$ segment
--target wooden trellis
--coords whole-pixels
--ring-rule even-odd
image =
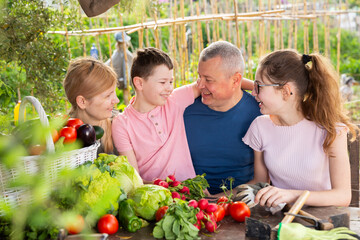
[[[204,43],[209,43],[219,40],[226,40],[232,42],[241,49],[246,60],[246,77],[253,78],[254,57],[260,57],[271,51],[286,48],[299,48],[299,43],[303,43],[303,53],[316,52],[321,48],[326,56],[330,57],[330,36],[331,20],[340,15],[356,11],[341,10],[342,0],[338,3],[336,11],[324,10],[329,8],[329,0],[324,0],[321,9],[315,8],[319,1],[299,0],[290,0],[288,5],[282,5],[280,0],[259,1],[256,7],[251,0],[246,0],[241,4],[236,0],[213,0],[209,3],[205,0],[193,2],[192,0],[169,0],[168,5],[169,9],[167,18],[161,18],[156,8],[148,15],[140,13],[139,23],[130,25],[123,25],[123,18],[118,7],[96,18],[90,19],[90,23],[95,22],[95,28],[75,31],[69,31],[65,26],[65,30],[47,32],[51,34],[61,34],[65,36],[70,56],[72,58],[69,37],[80,37],[84,56],[87,52],[85,40],[89,36],[95,37],[97,47],[99,51],[100,59],[105,61],[104,53],[101,53],[99,35],[107,35],[107,43],[101,43],[108,45],[108,54],[110,59],[112,54],[111,44],[112,40],[110,34],[117,32],[138,33],[139,39],[138,48],[153,46],[167,51],[174,60],[174,71],[176,75],[176,86],[191,80],[190,75],[196,73],[197,61],[199,54],[204,47]],[[337,35],[337,63],[336,67],[339,72],[340,65],[340,41],[341,37],[340,20],[337,20],[335,27],[338,28]],[[324,47],[319,45],[317,24],[321,22],[324,26]],[[167,43],[162,36],[161,28],[169,28],[169,37]],[[309,40],[309,28],[312,24],[312,49]],[[299,29],[303,29],[303,39],[299,42],[298,35]],[[186,37],[186,32],[191,30],[191,42]],[[100,21],[105,22],[105,28],[100,28]],[[117,19],[110,22],[109,17]],[[288,33],[284,35],[285,27]],[[269,27],[273,25],[273,32]],[[187,6],[188,11],[184,12]]]

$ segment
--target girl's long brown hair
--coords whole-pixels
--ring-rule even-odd
[[[259,73],[267,78],[273,83],[285,84],[288,82],[292,82],[296,85],[299,97],[299,106],[306,118],[316,123],[327,131],[327,134],[323,146],[324,150],[327,151],[336,138],[337,132],[337,127],[339,123],[345,124],[348,128],[352,136],[351,141],[355,140],[359,130],[357,126],[351,123],[343,106],[343,101],[339,89],[339,77],[329,60],[321,55],[316,53],[303,56],[294,50],[289,49],[285,50],[280,50],[270,53],[262,59],[259,65]]]
[[[63,84],[68,100],[72,106],[68,116],[75,117],[77,116],[78,107],[76,101],[77,96],[81,95],[87,99],[90,99],[115,85],[117,80],[116,74],[110,67],[95,59],[90,57],[80,57],[82,58],[77,58],[72,61],[69,66]],[[100,122],[100,126],[104,129],[104,135],[101,139],[102,144],[104,147],[105,152],[109,153],[113,152],[113,144],[111,130],[111,119],[105,119]]]

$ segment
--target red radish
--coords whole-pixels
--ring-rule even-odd
[[[193,225],[200,230],[201,228],[201,221],[199,220],[198,219],[196,224]]]
[[[154,185],[159,185],[159,184],[162,180],[163,179],[156,178],[153,182]]]
[[[158,184],[160,186],[165,187],[163,188],[168,188],[169,186],[169,184],[165,181],[161,180]]]
[[[208,213],[211,213],[217,211],[218,207],[218,205],[213,203],[212,203],[208,204],[208,205],[205,211]]]
[[[206,199],[200,199],[198,202],[198,206],[201,210],[205,210],[207,208],[208,204],[208,200]]]
[[[179,181],[172,181],[174,182],[170,182],[170,186],[175,187],[181,184],[181,182]]]
[[[217,227],[216,221],[212,220],[211,221],[207,221],[205,224],[205,228],[210,232],[216,232],[214,231],[218,228]]]
[[[182,200],[186,200],[186,196],[183,194],[182,193],[181,198]]]
[[[195,208],[195,210],[198,206],[198,202],[195,200],[190,200],[188,204],[188,206],[191,206]]]
[[[199,220],[203,220],[204,219],[204,215],[203,211],[200,210],[196,215],[196,218]]]
[[[190,191],[188,187],[184,186],[183,187],[183,188],[179,190],[180,193],[184,193],[188,195],[191,193],[188,191]]]
[[[174,174],[170,175],[166,178],[168,178],[173,181],[177,180],[176,179]]]
[[[172,192],[172,197],[173,199],[178,198],[180,199],[181,198],[179,193],[177,192]]]

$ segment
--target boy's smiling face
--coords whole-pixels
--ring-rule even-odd
[[[154,107],[164,105],[172,92],[174,88],[173,81],[173,70],[170,70],[167,66],[163,65],[159,65],[154,68],[152,74],[148,77],[142,81],[142,93],[144,101],[150,106],[151,105]]]

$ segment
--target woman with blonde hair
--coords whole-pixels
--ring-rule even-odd
[[[293,203],[304,190],[310,190],[310,195],[305,204],[313,206],[348,206],[351,200],[351,188],[350,167],[347,149],[347,135],[350,131],[354,140],[358,133],[358,128],[350,122],[343,107],[338,81],[339,77],[328,59],[316,53],[310,54],[300,54],[294,50],[279,50],[269,54],[262,59],[256,72],[253,95],[259,103],[260,110],[263,115],[255,119],[251,125],[243,140],[247,144],[254,150],[254,182],[271,182],[272,186],[265,187],[258,191],[254,202],[263,206],[276,207],[281,203]]]
[[[69,115],[70,117],[79,118],[85,123],[102,127],[104,130],[104,135],[101,139],[101,145],[98,152],[112,153],[117,154],[116,149],[114,150],[111,132],[111,120],[114,114],[113,111],[114,106],[120,101],[115,93],[117,80],[116,74],[110,67],[99,61],[92,58],[77,58],[70,63],[63,84],[66,94],[68,100],[72,106]]]

